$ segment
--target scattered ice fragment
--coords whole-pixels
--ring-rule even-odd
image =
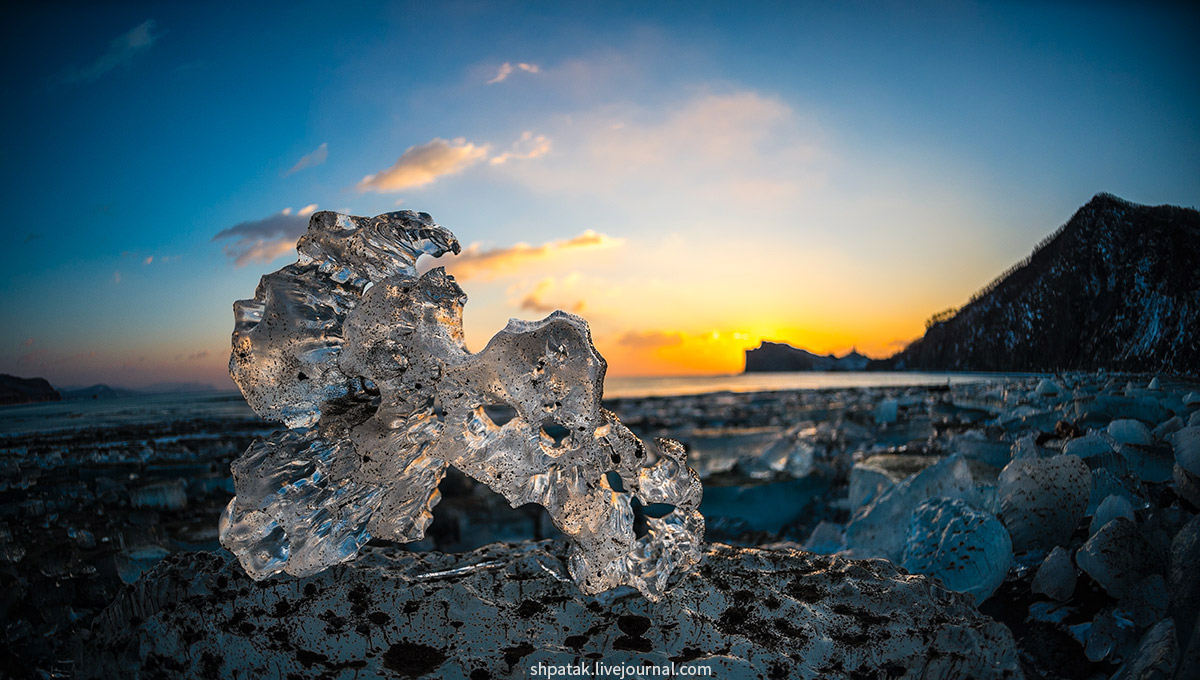
[[[1112,680],[1140,680],[1154,678],[1174,678],[1179,654],[1179,645],[1177,639],[1175,622],[1168,618],[1154,624],[1142,637],[1136,649],[1114,675]]]
[[[1160,389],[1160,383],[1159,378],[1156,376],[1152,378],[1147,387],[1147,389],[1156,390]]]
[[[144,546],[134,549],[120,552],[113,557],[117,573],[122,582],[129,584],[133,583],[144,573],[149,570],[170,553],[160,546]]]
[[[809,423],[801,423],[786,430],[767,446],[759,456],[746,466],[748,474],[752,477],[763,479],[782,474],[795,478],[805,477],[813,472],[816,452],[816,447],[810,439],[814,429]]]
[[[1173,539],[1167,566],[1167,582],[1172,601],[1172,608],[1176,617],[1181,623],[1181,628],[1185,630],[1200,616],[1200,578],[1197,578],[1197,569],[1200,564],[1200,515],[1196,515],[1189,520]]]
[[[1108,495],[1100,504],[1095,511],[1088,535],[1093,535],[1107,523],[1118,517],[1123,517],[1131,521],[1134,520],[1133,508],[1127,499],[1119,495]]]
[[[1113,448],[1108,438],[1096,432],[1093,432],[1071,440],[1063,447],[1063,453],[1077,456],[1082,459],[1106,455],[1113,453]]]
[[[858,556],[884,557],[895,562],[900,562],[907,536],[897,527],[906,527],[914,510],[927,499],[939,497],[958,498],[973,502],[977,500],[977,494],[971,474],[965,460],[958,456],[951,456],[942,460],[888,489],[868,505],[856,512],[847,528],[847,545]]]
[[[892,476],[882,469],[872,466],[859,463],[854,465],[850,473],[848,495],[850,512],[853,514],[857,509],[869,503],[881,494],[895,485],[896,481]]]
[[[1157,425],[1152,432],[1154,438],[1160,440],[1166,440],[1172,434],[1186,427],[1186,423],[1177,415]]]
[[[130,491],[131,502],[134,507],[173,510],[186,508],[188,503],[185,482],[182,478],[170,481],[158,482],[135,488]]]
[[[805,550],[821,554],[833,554],[842,550],[845,546],[845,531],[843,526],[823,519],[814,529],[804,546]]]
[[[1124,517],[1117,517],[1100,528],[1076,553],[1076,563],[1114,597],[1119,599],[1131,593],[1138,582],[1155,569],[1161,569],[1161,557],[1156,559],[1153,549],[1139,531],[1135,523]]]
[[[1048,458],[1030,458],[1011,461],[1000,473],[998,487],[1002,520],[1010,532],[1015,552],[1024,552],[1031,549],[1049,549],[1056,545],[1065,545],[1087,509],[1090,486],[1090,473],[1087,467],[1076,455],[1059,455]]]
[[[1017,460],[1031,458],[1044,458],[1050,456],[1052,452],[1037,444],[1037,434],[1029,434],[1017,439],[1012,445],[1010,455],[1010,460]]]
[[[1170,438],[1173,444],[1176,462],[1185,470],[1194,475],[1200,475],[1200,426],[1193,425],[1175,432]]]
[[[1045,595],[1059,601],[1064,601],[1070,598],[1074,591],[1076,585],[1077,575],[1069,553],[1062,546],[1056,546],[1047,556],[1036,572],[1031,585],[1033,592]]]
[[[1090,661],[1099,662],[1123,648],[1130,640],[1134,633],[1134,625],[1113,607],[1106,607],[1095,615],[1088,633],[1085,648],[1085,654]]]
[[[1170,601],[1165,580],[1161,574],[1155,573],[1147,576],[1138,582],[1121,600],[1118,605],[1118,609],[1124,617],[1130,620],[1139,628],[1148,627],[1163,618],[1166,614]]]
[[[979,460],[993,467],[1002,468],[1011,458],[1011,446],[1007,443],[990,440],[984,433],[978,430],[972,430],[953,437],[948,448],[951,452],[958,453],[968,458]]]
[[[1059,386],[1056,383],[1049,379],[1044,378],[1037,384],[1036,391],[1038,395],[1045,396],[1055,396],[1059,394],[1060,390]]]
[[[1107,429],[1108,434],[1116,441],[1123,444],[1130,444],[1142,446],[1149,446],[1152,442],[1152,435],[1146,426],[1139,421],[1131,419],[1119,419],[1111,422]]]
[[[1172,474],[1172,478],[1175,484],[1175,491],[1183,498],[1187,500],[1194,506],[1200,507],[1200,479],[1185,470],[1178,463],[1177,462],[1173,467]]]
[[[450,464],[500,493],[514,507],[532,502],[544,506],[556,527],[574,543],[568,570],[585,593],[593,594],[629,584],[653,600],[699,560],[704,523],[699,511],[701,484],[678,441],[642,442],[600,405],[606,364],[594,347],[585,320],[559,311],[540,321],[511,320],[477,355],[467,351],[463,343],[462,310],[467,296],[441,267],[418,276],[415,264],[421,254],[436,256],[461,250],[455,237],[423,213],[403,211],[367,218],[319,212],[298,244],[299,261],[263,278],[253,299],[236,302],[231,374],[255,412],[293,428],[255,442],[233,465],[236,495],[221,519],[220,538],[256,580],[281,571],[304,576],[353,558],[370,537],[405,542],[421,540],[439,499],[438,484]],[[644,520],[645,532],[635,533],[635,523]],[[493,419],[499,410],[510,415],[502,421]]]
[[[912,513],[901,564],[909,571],[939,577],[950,589],[973,595],[977,604],[987,599],[1004,580],[1012,561],[1012,544],[1007,530],[994,516],[971,506],[958,498],[936,498],[924,502]]]
[[[899,403],[897,399],[891,398],[885,398],[879,402],[875,410],[875,422],[878,424],[889,424],[897,422]]]

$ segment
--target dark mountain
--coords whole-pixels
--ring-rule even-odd
[[[61,388],[62,398],[66,401],[108,399],[133,396],[138,392],[124,388],[114,387],[104,384],[98,384],[80,388]]]
[[[1040,243],[1029,257],[1009,269],[958,310],[948,310],[929,319],[926,334],[888,361],[896,369],[915,369],[1014,371],[1092,370],[1097,369],[1200,374],[1200,212],[1176,206],[1139,206],[1108,194],[1099,194],[1077,211],[1067,223]]]
[[[820,371],[843,370],[864,370],[869,362],[868,358],[854,350],[840,358],[832,354],[824,356],[814,354],[802,349],[796,348],[786,344],[763,341],[758,348],[745,351],[745,372],[783,372],[816,370]]]
[[[22,378],[6,374],[0,374],[0,405],[5,405],[38,402],[61,401],[61,395],[43,378]]]

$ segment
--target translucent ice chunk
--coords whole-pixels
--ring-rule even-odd
[[[1161,556],[1156,557],[1152,548],[1133,522],[1123,517],[1118,517],[1106,524],[1081,547],[1076,555],[1076,563],[1114,597],[1121,598],[1129,594],[1139,582],[1153,570],[1161,568]]]
[[[847,544],[859,556],[884,557],[896,562],[901,560],[907,536],[897,527],[906,527],[914,510],[927,499],[939,497],[958,498],[975,503],[978,499],[973,479],[965,460],[958,456],[950,456],[885,491],[868,505],[860,509],[847,527]]]
[[[1056,396],[1060,392],[1060,388],[1056,383],[1049,379],[1042,379],[1038,384],[1036,388],[1037,394],[1043,396]]]
[[[1086,459],[1094,457],[1111,455],[1114,450],[1109,438],[1094,432],[1067,442],[1063,449],[1063,453],[1077,456],[1082,459]]]
[[[1010,532],[1015,552],[1022,552],[1032,549],[1048,549],[1066,543],[1086,511],[1091,479],[1087,466],[1076,456],[1060,455],[1047,458],[1028,458],[1012,461],[1001,471],[998,484],[1002,520]]]
[[[1137,680],[1145,678],[1174,678],[1180,651],[1176,635],[1176,626],[1172,619],[1168,618],[1154,624],[1143,636],[1136,649],[1114,676],[1112,680]],[[1200,670],[1194,668],[1189,671]]]
[[[1012,544],[1007,530],[995,517],[958,499],[938,498],[924,502],[912,513],[901,565],[910,571],[938,577],[951,589],[973,595],[977,603],[986,600],[1004,580],[1012,561]]]
[[[833,554],[842,550],[845,546],[845,528],[838,524],[824,520],[822,520],[814,529],[804,546],[805,550],[821,554]]]
[[[1182,468],[1193,475],[1200,475],[1200,426],[1191,425],[1178,431],[1171,435],[1171,440],[1173,444],[1176,462]]]
[[[888,398],[880,401],[875,410],[875,422],[878,424],[888,424],[897,422],[899,404],[897,399],[892,398]]]
[[[1074,591],[1077,579],[1075,567],[1071,560],[1070,554],[1061,546],[1056,546],[1047,556],[1035,574],[1031,587],[1034,593],[1042,594],[1063,602],[1070,598]]]
[[[1119,443],[1147,446],[1152,443],[1152,436],[1147,427],[1139,421],[1131,419],[1119,419],[1111,422],[1107,429],[1108,434]]]
[[[559,311],[538,322],[512,320],[477,355],[465,351],[462,329],[463,290],[440,267],[417,277],[416,258],[460,251],[456,238],[425,214],[406,211],[365,218],[323,212],[312,215],[308,232],[298,243],[299,261],[263,278],[253,299],[236,302],[231,374],[255,412],[293,428],[255,442],[232,466],[237,494],[221,519],[220,540],[258,580],[280,571],[305,576],[352,558],[371,537],[403,542],[421,540],[439,497],[437,486],[450,464],[500,493],[512,506],[539,503],[574,546],[567,566],[582,590],[592,594],[629,584],[653,600],[699,560],[704,523],[697,509],[702,495],[699,478],[686,464],[683,447],[674,441],[642,442],[600,405],[606,364],[593,345],[585,320]],[[654,513],[643,511],[645,532],[634,532],[639,507],[658,505]],[[514,414],[502,423],[491,419],[497,408]]]
[[[857,509],[869,503],[881,494],[896,484],[895,479],[885,471],[877,467],[861,464],[854,465],[850,473],[848,495],[850,512],[854,513]]]
[[[1108,495],[1100,504],[1095,511],[1088,535],[1093,535],[1108,522],[1119,517],[1123,517],[1131,521],[1134,520],[1133,508],[1127,499],[1119,495]]]

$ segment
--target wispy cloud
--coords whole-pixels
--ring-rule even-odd
[[[163,33],[157,30],[157,24],[153,19],[149,19],[111,41],[109,49],[96,60],[83,66],[68,67],[62,78],[65,83],[92,82],[113,70],[128,64],[140,54],[148,50],[162,37]]]
[[[489,158],[490,165],[500,165],[512,160],[527,160],[537,158],[546,154],[551,150],[551,142],[545,135],[535,135],[530,131],[525,131],[509,150]]]
[[[758,210],[777,205],[785,213],[801,198],[822,188],[828,161],[820,130],[779,98],[750,91],[696,95],[659,108],[646,109],[625,105],[603,107],[564,118],[548,133],[553,137],[555,152],[538,163],[521,164],[508,170],[511,177],[541,191],[625,197],[628,202],[644,202],[678,211],[678,206],[690,206],[698,212],[708,212],[714,207],[750,206]]]
[[[538,282],[533,288],[522,292],[517,305],[520,309],[540,313],[548,313],[560,309],[578,313],[584,312],[585,302],[581,298],[568,301],[563,301],[563,292],[560,285],[550,276]]]
[[[459,172],[484,159],[488,153],[488,145],[477,145],[460,138],[449,141],[441,138],[435,138],[426,144],[409,147],[392,166],[378,173],[366,176],[356,186],[360,192],[372,191],[386,193],[424,186],[445,175]]]
[[[268,263],[292,250],[300,236],[304,234],[307,228],[309,215],[316,210],[317,204],[310,204],[294,215],[289,208],[263,219],[244,222],[222,230],[213,237],[213,241],[229,239],[228,243],[223,247],[225,254],[233,260],[236,266],[242,267],[253,262]]]
[[[504,81],[517,70],[535,74],[540,71],[539,65],[528,63],[517,63],[505,62],[499,68],[497,73],[491,80],[487,81],[487,85],[496,84]]]
[[[624,241],[588,229],[581,234],[569,239],[550,242],[537,246],[521,243],[502,248],[485,249],[478,243],[473,243],[456,256],[448,255],[429,261],[424,268],[443,266],[456,277],[464,280],[472,278],[489,278],[510,273],[537,261],[546,260],[566,252],[619,246]]]
[[[618,345],[640,350],[680,345],[685,341],[682,333],[671,331],[651,330],[649,331],[628,331],[617,340]]]
[[[291,175],[304,169],[317,166],[323,164],[328,159],[328,147],[327,143],[322,143],[314,150],[300,158],[283,176]]]

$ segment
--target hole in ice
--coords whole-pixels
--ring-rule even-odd
[[[496,426],[501,427],[516,417],[517,413],[514,407],[507,404],[500,403],[485,405],[483,408],[486,415]]]
[[[569,429],[556,422],[543,423],[541,431],[542,435],[553,441],[553,447],[561,447],[566,439],[570,434]]]
[[[441,501],[432,508],[433,520],[425,534],[428,541],[419,546],[407,544],[411,549],[422,550],[434,549],[445,552],[462,552],[476,549],[499,540],[516,542],[561,537],[547,511],[540,505],[528,503],[512,508],[504,497],[487,486],[450,467],[438,488],[441,493]]]
[[[647,517],[657,518],[661,518],[675,510],[675,506],[667,503],[654,503],[642,505],[642,509]]]
[[[304,381],[308,379],[308,376],[303,372],[299,372],[296,378],[300,381]]]
[[[610,470],[604,474],[610,488],[617,492],[625,492],[623,481],[618,473],[614,470]]]

